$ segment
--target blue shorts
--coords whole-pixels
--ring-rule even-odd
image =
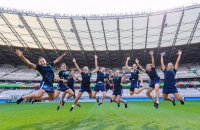
[[[112,95],[116,95],[114,96],[121,95],[122,97],[123,90],[117,90],[119,91],[114,91]]]
[[[164,85],[163,90],[162,94],[163,93],[167,94],[172,93],[177,93],[178,91],[175,85]]]
[[[151,80],[149,87],[151,87],[155,88],[155,84],[160,84],[160,80],[158,79],[154,79],[156,80]]]
[[[80,90],[78,91],[81,92],[85,92],[92,93],[92,91],[90,87],[91,86],[81,86]]]
[[[41,81],[40,84],[40,89],[46,90],[44,91],[48,93],[50,93],[48,92],[54,93],[53,83],[51,82]]]
[[[68,86],[74,93],[75,91],[75,90],[74,86]]]
[[[59,91],[65,92],[64,91],[69,89],[70,88],[66,85],[62,84],[58,84],[57,89]]]
[[[109,84],[106,84],[106,90],[110,90],[108,89],[112,90],[113,89],[113,85],[110,86]]]
[[[140,84],[138,80],[132,80],[131,82],[130,91],[134,91],[135,88],[139,88]]]
[[[106,90],[105,87],[104,83],[96,83],[95,88],[94,86],[94,91],[105,91]]]

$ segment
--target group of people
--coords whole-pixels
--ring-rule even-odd
[[[120,102],[124,103],[126,109],[129,103],[121,99],[122,93],[122,87],[121,83],[123,83],[126,79],[126,72],[124,72],[120,76],[120,71],[116,70],[113,75],[111,70],[109,70],[109,73],[106,73],[105,67],[99,67],[97,60],[98,59],[97,55],[94,56],[95,62],[95,69],[91,73],[86,65],[83,69],[80,69],[77,63],[75,58],[72,60],[76,68],[81,75],[82,79],[78,79],[75,75],[74,70],[71,70],[69,74],[67,71],[67,67],[65,63],[60,64],[60,71],[54,76],[54,65],[60,61],[63,57],[67,55],[67,53],[65,53],[52,62],[48,63],[46,61],[43,57],[39,57],[37,65],[32,63],[27,59],[25,58],[23,54],[20,50],[16,50],[17,55],[29,66],[34,69],[38,70],[42,77],[42,80],[40,84],[40,88],[37,93],[32,93],[27,95],[23,95],[17,100],[17,104],[21,103],[24,99],[30,98],[48,100],[52,100],[58,97],[61,92],[63,92],[58,105],[57,110],[60,110],[60,105],[64,106],[65,102],[64,101],[65,95],[68,94],[67,98],[74,97],[74,101],[72,106],[70,109],[70,113],[74,108],[75,106],[82,107],[78,102],[79,98],[82,96],[83,92],[87,92],[90,98],[95,98],[99,106],[103,104],[105,98],[110,98],[112,102],[116,102],[118,107],[120,107]],[[159,100],[160,94],[159,90],[160,78],[156,72],[153,52],[152,49],[149,53],[152,60],[152,64],[147,64],[145,69],[139,64],[139,59],[135,59],[135,63],[131,66],[133,67],[128,66],[128,61],[131,59],[128,57],[125,63],[126,69],[132,73],[129,79],[131,81],[130,94],[131,95],[135,94],[139,94],[145,88],[144,86],[142,77],[138,68],[145,73],[147,73],[151,80],[149,86],[150,88],[146,91],[147,96],[151,99],[155,108],[158,109],[159,105]],[[172,102],[175,107],[177,101],[168,97],[171,92],[179,102],[180,101],[182,105],[184,105],[184,101],[180,96],[175,85],[175,76],[178,69],[180,60],[182,53],[179,49],[178,53],[178,57],[175,66],[170,62],[166,68],[163,60],[164,54],[161,55],[161,68],[164,73],[163,99],[167,100]],[[93,73],[96,73],[97,77],[95,86],[93,92],[90,87],[90,83],[91,79]],[[80,89],[77,96],[75,94],[74,83],[75,79],[81,82]],[[58,82],[57,88],[55,92],[53,86],[54,80],[57,80]],[[100,90],[102,93],[102,97],[101,101],[96,95]],[[108,95],[107,92],[109,89],[113,91],[112,97]],[[155,88],[156,100],[154,98],[151,93]],[[49,96],[43,96],[46,91]],[[34,100],[31,102],[34,103]]]

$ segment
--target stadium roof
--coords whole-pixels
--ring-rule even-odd
[[[9,63],[15,65],[22,64],[20,60],[14,56],[14,49],[19,48],[25,50],[24,54],[32,61],[36,63],[39,56],[43,56],[49,61],[53,60],[59,55],[66,51],[71,55],[67,57],[62,61],[67,63],[69,67],[73,66],[70,60],[74,57],[78,59],[79,66],[85,66],[94,67],[94,60],[93,55],[95,54],[99,55],[99,62],[101,66],[114,68],[123,66],[127,56],[131,56],[132,64],[137,56],[140,59],[142,64],[149,63],[148,52],[152,48],[155,52],[155,58],[158,63],[159,61],[159,53],[166,50],[168,55],[166,59],[168,61],[174,61],[176,57],[174,57],[178,48],[183,50],[183,54],[182,61],[185,63],[194,63],[200,61],[200,26],[199,22],[200,18],[200,4],[195,4],[197,5],[176,8],[171,10],[165,10],[158,12],[147,12],[132,14],[106,15],[93,15],[89,16],[83,15],[75,16],[55,14],[45,14],[36,12],[19,10],[4,8],[0,8],[0,49],[1,59],[0,63]]]

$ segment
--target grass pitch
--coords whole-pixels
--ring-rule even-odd
[[[37,103],[33,104],[29,103],[13,104],[0,104],[0,129],[3,130],[11,129],[16,130],[53,130],[102,130],[142,130],[171,130],[175,129],[180,130],[200,130],[200,101],[186,101],[183,107],[178,101],[176,106],[174,106],[169,102],[160,101],[160,109],[155,109],[152,102],[129,102],[129,106],[125,109],[123,103],[119,109],[116,103],[112,103],[106,102],[100,106],[97,105],[97,103],[80,103],[82,107],[81,108],[75,107],[72,113],[68,111],[73,103],[67,103],[58,111],[56,111],[57,103]]]

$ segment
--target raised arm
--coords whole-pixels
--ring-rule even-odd
[[[36,65],[32,63],[22,55],[24,54],[19,50],[17,48],[16,53],[28,66],[29,66],[34,69],[36,69]]]
[[[67,52],[65,52],[65,53],[56,59],[53,63],[56,64],[57,63],[61,60],[62,60],[63,57],[67,55]]]
[[[127,72],[123,71],[121,82],[124,82],[126,79],[126,73]]]
[[[146,73],[146,71],[139,63],[139,61],[136,57],[135,61],[139,68],[145,73]]]
[[[126,69],[130,71],[132,69],[128,66],[128,62],[130,59],[130,57],[127,57],[127,61],[126,59],[125,65]]]
[[[97,63],[98,56],[96,55],[94,55],[95,61],[95,70],[92,72],[94,73],[98,71],[99,69],[99,67]]]
[[[81,75],[82,71],[83,70],[81,70],[76,62],[76,59],[74,57],[72,61],[74,62],[76,68],[79,72]]]
[[[182,53],[181,49],[180,51],[179,49],[177,55],[178,53],[178,57],[175,65],[175,70],[178,70],[179,66],[180,60]]]
[[[152,68],[156,68],[155,67],[154,54],[153,56],[154,51],[152,49],[149,53],[151,57],[152,61]]]
[[[163,59],[164,55],[161,55],[161,70],[164,71],[165,69],[164,60]]]

